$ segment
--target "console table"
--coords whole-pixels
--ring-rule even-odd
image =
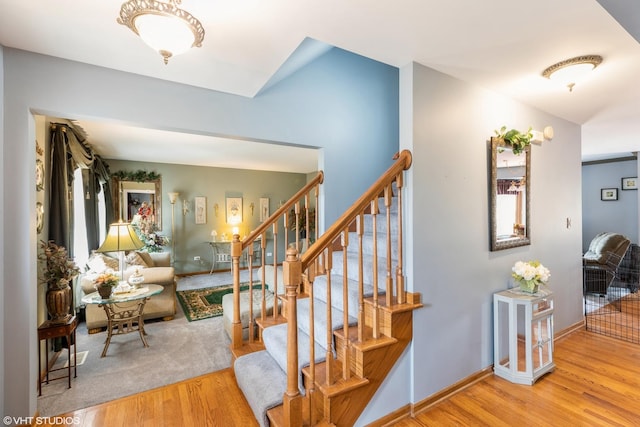
[[[49,319],[38,327],[38,370],[39,374],[38,395],[41,396],[42,392],[42,382],[48,383],[55,380],[68,378],[68,388],[71,388],[71,369],[73,366],[75,379],[77,376],[77,365],[76,332],[78,321],[76,316],[73,316],[64,323],[52,323]],[[48,347],[47,344],[49,339],[57,338],[60,337],[66,337],[68,346],[67,349],[68,354],[67,375],[50,379],[49,374],[56,371],[64,370],[64,368],[49,369],[49,362],[46,363],[46,379],[43,381],[40,375],[41,359],[42,347],[41,349],[42,340],[45,340],[45,351]],[[72,344],[74,348],[74,355],[72,360],[71,356],[71,348]]]
[[[82,302],[86,304],[98,304],[98,306],[104,308],[107,318],[107,337],[101,357],[105,357],[112,337],[115,329],[115,335],[124,334],[138,331],[144,347],[148,347],[145,337],[143,314],[145,305],[151,296],[161,293],[164,289],[163,285],[147,284],[129,292],[118,294],[112,294],[110,298],[104,299],[96,292],[86,295],[82,298]]]
[[[553,293],[544,286],[535,294],[526,293],[515,288],[493,294],[494,324],[494,374],[515,383],[531,385],[544,374],[552,371],[555,367],[553,360]]]
[[[210,273],[211,275],[216,268],[217,264],[225,263],[229,263],[229,268],[230,270],[232,261],[231,252],[231,241],[209,241],[205,243],[210,245],[212,252],[212,261]],[[253,243],[253,265],[260,265],[261,253],[261,239],[256,239]],[[248,263],[248,253],[244,250],[239,261],[242,263]]]

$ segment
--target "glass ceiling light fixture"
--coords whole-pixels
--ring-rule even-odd
[[[602,62],[603,58],[598,55],[584,55],[562,61],[552,65],[545,69],[542,73],[543,76],[552,80],[556,80],[565,84],[571,93],[576,83],[582,80]]]
[[[183,0],[170,0],[166,3],[154,0],[130,0],[122,4],[117,22],[128,27],[135,33],[141,37],[144,42],[158,52],[164,59],[166,65],[170,57],[186,52],[192,47],[201,47],[204,37],[205,31],[200,21],[184,10],[177,7]]]

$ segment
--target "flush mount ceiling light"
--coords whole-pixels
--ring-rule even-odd
[[[154,0],[131,0],[122,4],[117,22],[128,27],[135,33],[141,37],[143,41],[159,53],[164,59],[166,65],[170,57],[186,52],[192,47],[201,47],[204,36],[204,29],[200,22],[188,12],[177,7],[183,0],[171,0],[167,3]]]
[[[544,77],[564,83],[568,87],[570,92],[572,91],[576,83],[582,80],[602,62],[603,58],[598,55],[584,55],[565,60],[552,65],[545,69],[542,73]]]

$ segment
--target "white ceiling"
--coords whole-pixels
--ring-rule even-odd
[[[599,0],[617,15],[629,32],[595,0],[483,0],[404,0],[395,2],[379,0],[327,0],[320,2],[297,0],[238,0],[231,2],[208,0],[183,0],[182,7],[201,20],[206,32],[203,46],[171,59],[168,65],[130,30],[115,21],[123,0],[88,1],[84,0],[0,0],[0,44],[7,46],[249,97],[253,96],[285,70],[292,72],[291,63],[281,69],[292,53],[308,38],[322,42],[305,45],[306,55],[299,48],[296,57],[308,61],[324,51],[319,45],[336,46],[399,68],[413,61],[498,92],[583,126],[583,160],[624,155],[640,150],[640,43],[629,34],[640,35],[640,5],[636,0]],[[571,93],[540,76],[541,71],[555,62],[583,54],[599,54],[605,58],[590,80],[577,85]],[[106,156],[132,156],[124,148],[109,146],[110,132],[136,134],[137,155],[159,150],[144,150],[144,145],[167,136],[175,141],[176,134],[150,130],[133,131],[120,124],[82,121],[80,125],[89,133],[91,143],[104,148]],[[193,148],[197,158],[204,159],[202,144],[223,144],[224,140],[198,135],[184,135],[185,143]],[[299,149],[292,154],[298,164],[309,150]],[[316,161],[314,150],[310,162]]]

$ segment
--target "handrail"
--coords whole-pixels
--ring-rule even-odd
[[[318,186],[323,183],[324,177],[323,171],[319,171],[317,175],[308,182],[288,200],[247,236],[241,242],[239,234],[233,235],[231,246],[233,290],[232,343],[231,347],[235,349],[240,348],[243,344],[242,328],[240,312],[240,258],[244,250],[248,249],[248,264],[250,280],[248,297],[249,323],[249,342],[253,341],[254,337],[253,292],[253,244],[260,238],[265,235],[268,229],[272,228],[274,232],[273,249],[274,282],[273,293],[277,299],[278,293],[276,268],[278,263],[277,255],[278,251],[278,223],[283,217],[284,225],[284,244],[288,246],[288,222],[289,209],[294,208],[295,213],[296,249],[299,249],[299,227],[298,218],[300,207],[300,200],[304,198],[305,216],[307,230],[306,241],[308,246],[310,242],[309,217],[309,193],[315,190],[315,199],[316,207],[314,219],[317,223]],[[263,268],[261,276],[261,301],[260,320],[265,321],[266,315],[265,271]],[[266,239],[262,239],[261,246],[261,265],[266,265],[265,253],[266,249]],[[275,321],[279,317],[278,301],[275,300],[272,315]],[[318,231],[316,226],[315,238],[317,238]]]
[[[287,258],[283,263],[283,276],[287,294],[287,350],[287,389],[283,396],[284,426],[300,425],[302,417],[302,397],[298,388],[298,370],[299,350],[296,338],[298,333],[297,294],[293,291],[306,282],[309,287],[309,296],[313,295],[314,277],[318,270],[326,275],[326,312],[325,316],[326,334],[324,377],[319,380],[327,386],[332,385],[338,376],[345,382],[351,377],[351,356],[348,341],[349,333],[348,282],[346,274],[342,274],[343,280],[342,287],[343,339],[339,349],[333,337],[332,302],[332,268],[333,248],[342,252],[342,268],[347,271],[347,256],[350,229],[354,224],[359,246],[358,328],[358,341],[363,342],[365,313],[363,299],[362,262],[363,215],[368,208],[372,216],[373,266],[373,311],[371,317],[372,338],[377,339],[381,333],[378,296],[377,235],[376,217],[379,212],[378,198],[383,196],[386,210],[386,242],[387,274],[385,291],[385,303],[388,308],[393,304],[391,268],[390,211],[392,200],[392,184],[396,183],[398,191],[398,262],[395,270],[397,290],[395,302],[402,305],[406,298],[402,268],[402,202],[403,172],[411,167],[412,155],[407,149],[394,155],[394,163],[353,205],[299,257],[296,248],[287,249]],[[315,387],[316,375],[315,352],[315,338],[311,338],[309,349],[309,393]],[[315,337],[315,325],[314,302],[312,296],[309,300],[309,337]],[[310,398],[307,407],[309,420],[314,418],[314,399]],[[333,372],[337,368],[333,362],[336,356],[342,355],[342,372]]]
[[[323,183],[324,177],[323,171],[319,171],[317,175],[296,193],[267,219],[242,240],[242,249],[246,248],[260,236],[270,227],[279,220],[279,218],[291,208],[305,195],[316,186]]]
[[[384,173],[379,178],[339,219],[334,222],[332,226],[321,235],[316,241],[301,257],[302,265],[302,271],[306,271],[311,264],[328,246],[332,245],[341,232],[353,222],[359,213],[369,205],[371,200],[377,195],[381,193],[388,184],[393,181],[399,173],[410,168],[412,161],[412,156],[410,150],[403,150],[392,157],[396,162]]]

